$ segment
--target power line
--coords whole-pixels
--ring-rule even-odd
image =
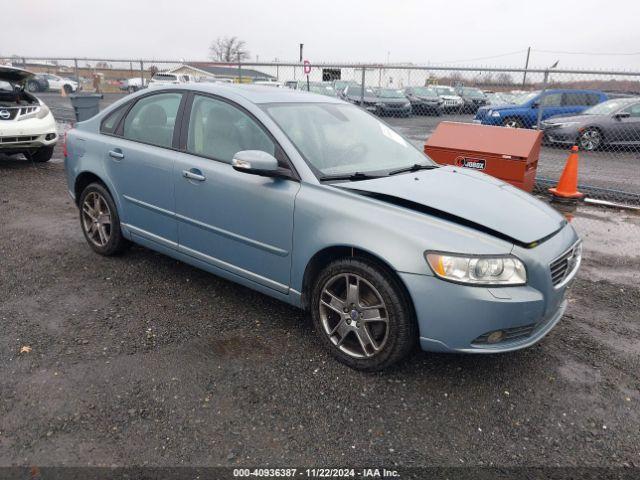
[[[636,56],[640,55],[640,52],[626,53],[616,53],[594,52],[579,52],[563,51],[541,50],[534,49],[531,51],[542,53],[562,54],[575,55],[590,55],[613,56]]]

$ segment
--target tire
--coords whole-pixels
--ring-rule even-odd
[[[39,92],[40,90],[40,86],[37,81],[33,80],[31,80],[27,82],[26,87],[27,91],[32,93]]]
[[[578,138],[577,143],[581,150],[586,151],[592,151],[596,150],[602,146],[604,142],[604,139],[601,131],[594,127],[588,127],[579,134]]]
[[[387,269],[368,259],[353,257],[335,260],[327,265],[319,274],[313,284],[310,307],[314,326],[324,345],[338,361],[356,370],[372,372],[384,369],[403,360],[416,347],[418,335],[417,324],[412,304],[399,280]],[[351,285],[352,295],[347,295],[347,285]],[[382,318],[387,320],[375,320],[374,317]]]
[[[44,146],[39,148],[36,152],[26,157],[29,158],[33,161],[39,163],[44,163],[49,161],[52,157],[54,150],[54,145]]]
[[[502,124],[504,127],[511,128],[523,128],[523,124],[521,120],[517,118],[513,117],[508,117],[503,120]]]
[[[83,191],[80,196],[79,207],[79,214],[81,227],[86,240],[90,247],[97,253],[104,256],[112,256],[122,252],[129,246],[129,241],[123,237],[121,230],[119,216],[114,202],[108,190],[101,183],[90,183]]]
[[[71,85],[67,84],[65,84],[64,86],[63,84],[63,89],[66,94],[69,94],[73,92],[73,89]]]

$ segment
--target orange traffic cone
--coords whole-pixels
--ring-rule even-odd
[[[585,195],[577,190],[578,172],[578,147],[573,145],[565,166],[558,183],[555,188],[550,188],[549,191],[553,194],[554,198],[561,200],[576,199],[582,198]]]

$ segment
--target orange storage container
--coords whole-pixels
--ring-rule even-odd
[[[442,121],[424,145],[424,152],[437,163],[451,165],[478,170],[498,178],[531,193],[534,185],[542,138],[542,131],[501,127]]]

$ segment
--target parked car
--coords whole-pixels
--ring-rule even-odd
[[[435,86],[428,87],[433,89],[443,101],[443,110],[447,113],[460,112],[463,106],[464,102],[462,98],[458,95],[453,87],[437,85],[433,85]]]
[[[17,68],[5,66],[0,66],[0,153],[7,155],[18,154],[23,154],[29,159],[36,162],[46,162],[50,160],[58,137],[55,120],[48,107],[40,100],[24,89],[34,74],[31,72]]]
[[[470,113],[475,114],[480,106],[489,105],[489,101],[484,93],[479,89],[471,87],[459,87],[454,90],[462,98],[463,102],[461,109],[462,113]]]
[[[119,89],[131,93],[135,92],[143,88],[147,88],[147,81],[142,79],[141,77],[132,77],[134,78],[125,79],[120,82]]]
[[[45,92],[49,90],[49,83],[46,77],[42,74],[33,74],[27,81],[25,88],[27,91],[32,93]]]
[[[390,88],[373,89],[378,97],[375,113],[382,116],[398,116],[407,117],[411,116],[412,110],[411,104],[409,100],[404,94],[403,90]]]
[[[357,84],[350,84],[343,90],[343,99],[353,104],[361,106],[372,113],[376,113],[377,110],[378,96],[376,92],[373,88],[367,87],[363,89],[361,85]]]
[[[153,87],[173,85],[190,83],[195,82],[195,78],[189,74],[178,74],[174,73],[158,72],[153,76],[149,82],[149,87]]]
[[[254,81],[253,84],[256,85],[269,86],[279,88],[284,88],[285,84],[282,82],[277,81],[273,80],[266,80],[264,81]]]
[[[606,94],[600,91],[594,90],[553,89],[542,92],[536,91],[527,93],[514,100],[514,104],[495,106],[487,106],[479,108],[473,122],[488,125],[500,125],[513,128],[531,128],[537,125],[538,111],[542,108],[541,121],[554,116],[580,113],[590,107],[607,100]]]
[[[79,83],[75,80],[68,78],[48,73],[41,74],[41,76],[48,81],[48,90],[53,91],[60,91],[64,90],[65,93],[72,93],[78,90]]]
[[[426,87],[405,87],[404,92],[411,104],[412,110],[415,114],[430,114],[439,116],[442,115],[444,102],[433,89]]]
[[[578,145],[581,150],[591,151],[607,145],[640,145],[640,97],[631,97],[609,100],[594,106],[577,115],[553,117],[542,122],[541,127],[544,133],[545,141],[558,144]]]
[[[371,371],[387,367],[407,356],[418,342],[424,350],[478,353],[504,352],[528,347],[543,338],[560,320],[566,309],[565,291],[581,264],[581,242],[571,224],[545,203],[501,181],[481,173],[448,166],[439,167],[392,128],[364,110],[335,98],[269,87],[196,83],[133,93],[68,132],[65,166],[69,191],[79,208],[80,226],[90,247],[100,255],[115,255],[132,241],[309,311],[321,342],[337,359],[354,368]]]
[[[351,86],[355,86],[354,87],[359,85],[358,83],[354,81],[338,80],[334,80],[332,85],[334,89],[337,93],[339,98],[345,99],[344,92],[346,88],[346,87]]]

